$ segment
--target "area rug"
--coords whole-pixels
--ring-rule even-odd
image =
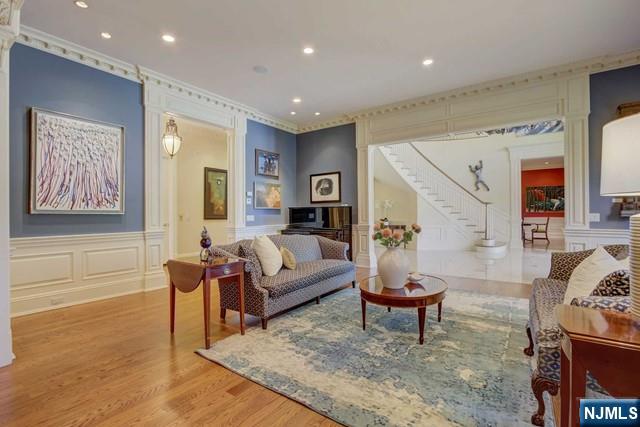
[[[443,426],[458,425],[499,426],[530,425],[530,418],[536,407],[530,388],[530,359],[521,352],[527,344],[525,326],[528,314],[527,300],[449,290],[445,299],[442,323],[437,323],[435,306],[429,306],[424,345],[418,345],[417,310],[386,308],[368,304],[366,331],[362,331],[359,290],[347,289],[322,299],[321,305],[307,305],[270,321],[268,330],[250,328],[245,336],[235,335],[214,343],[211,349],[197,351],[203,356],[249,379],[299,402],[342,424],[356,426],[396,425],[401,426]]]

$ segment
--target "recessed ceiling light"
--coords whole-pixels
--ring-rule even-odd
[[[301,103],[302,100],[300,99],[302,98],[296,97],[292,99],[292,102],[295,103]]]
[[[296,115],[296,112],[295,111],[291,111],[290,115],[291,114],[292,115]]]
[[[101,35],[102,38],[107,39],[111,39],[112,37],[110,33],[106,32],[102,32]]]
[[[173,35],[169,34],[164,34],[163,36],[162,34],[162,39],[166,42],[171,43],[175,42],[175,38]]]
[[[303,53],[309,55],[314,53],[314,49],[311,47],[306,47],[303,49]]]
[[[434,62],[434,60],[430,58],[426,58],[428,59],[423,60],[422,64],[425,66],[429,66],[433,64]]]
[[[87,3],[84,1],[82,1],[79,0],[74,2],[74,4],[78,7],[85,9],[89,7]]]
[[[320,114],[320,112],[315,112],[314,114],[315,116],[319,116]]]

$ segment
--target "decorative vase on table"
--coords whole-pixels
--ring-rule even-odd
[[[378,259],[378,272],[383,284],[386,288],[397,289],[403,288],[406,284],[410,267],[410,262],[404,250],[399,247],[408,243],[413,240],[413,235],[421,232],[421,227],[417,224],[412,224],[410,230],[401,230],[403,229],[390,230],[388,221],[374,225],[374,232],[371,238],[375,241],[379,241],[383,246],[387,248]]]

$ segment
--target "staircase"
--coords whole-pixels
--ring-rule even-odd
[[[483,201],[450,177],[430,160],[412,143],[404,143],[384,146],[380,147],[380,151],[393,168],[411,188],[434,208],[449,219],[451,224],[461,233],[467,236],[470,242],[480,254],[489,257],[498,257],[505,254],[507,246],[505,242],[509,237],[509,219],[508,215],[491,206],[488,202]]]

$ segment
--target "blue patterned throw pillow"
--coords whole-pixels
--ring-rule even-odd
[[[593,296],[628,296],[630,293],[630,274],[629,270],[621,269],[611,273],[601,280],[591,294]]]

